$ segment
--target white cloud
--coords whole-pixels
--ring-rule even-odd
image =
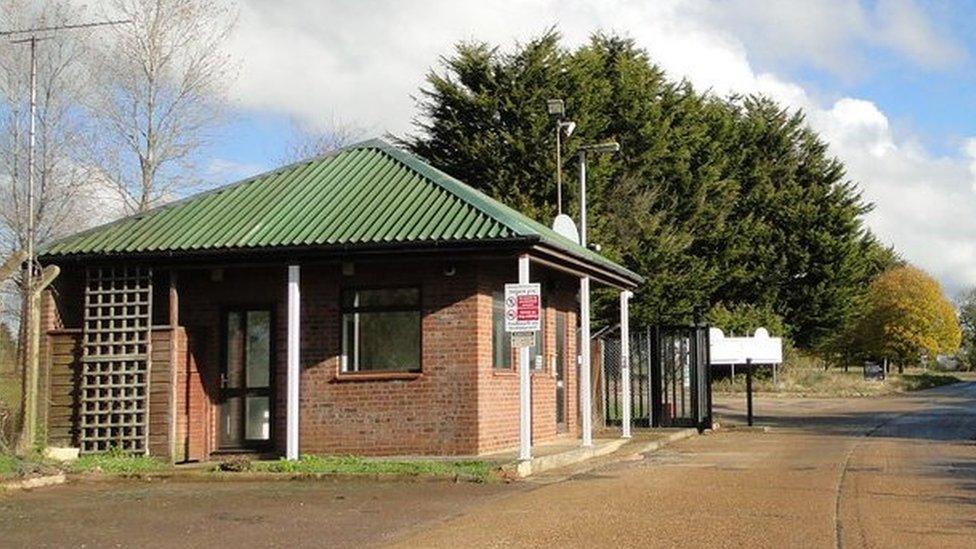
[[[754,57],[766,63],[812,66],[854,79],[870,67],[862,52],[864,48],[886,49],[905,57],[918,67],[933,69],[943,68],[960,60],[964,55],[962,48],[945,33],[940,33],[936,24],[911,0],[882,0],[872,4],[843,0],[772,0],[761,2],[749,0],[733,0],[713,3],[707,17],[718,26],[734,28]]]
[[[204,179],[208,181],[218,181],[222,182],[235,181],[243,179],[265,171],[267,168],[262,164],[246,162],[241,162],[220,158],[214,158],[209,161],[205,171]]]
[[[970,173],[972,180],[972,189],[976,192],[976,138],[970,138],[966,140],[963,148],[970,161],[969,166]]]
[[[414,113],[413,99],[428,69],[459,40],[476,39],[506,45],[532,37],[555,24],[571,45],[583,42],[591,32],[601,29],[633,37],[668,73],[719,94],[762,92],[790,106],[806,109],[811,124],[830,142],[833,152],[846,162],[851,177],[861,183],[865,196],[878,205],[869,218],[869,225],[913,262],[939,276],[953,291],[976,282],[976,138],[956,158],[936,157],[925,151],[912,136],[894,133],[887,115],[868,99],[848,97],[823,100],[797,83],[756,67],[755,58],[774,57],[843,73],[864,65],[857,52],[862,45],[884,48],[927,68],[941,67],[964,54],[913,3],[882,1],[865,7],[854,1],[796,2],[746,2],[602,0],[459,2],[371,0],[322,2],[311,0],[276,2],[249,0],[243,3],[241,25],[231,46],[245,61],[233,98],[243,106],[287,113],[313,125],[324,125],[336,117],[355,123],[369,133],[406,132]]]

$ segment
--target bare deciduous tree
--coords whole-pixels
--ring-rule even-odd
[[[175,196],[180,190],[196,183],[190,172],[193,157],[221,116],[221,96],[235,69],[224,45],[236,22],[236,14],[223,3],[215,0],[110,0],[106,17],[132,21],[106,31],[92,75],[101,91],[92,104],[92,111],[103,131],[97,147],[99,163],[130,211],[144,211]]]
[[[326,154],[337,150],[354,142],[362,136],[363,132],[360,128],[342,121],[333,116],[324,129],[318,129],[306,124],[293,121],[292,135],[285,147],[283,154],[278,160],[282,163],[291,163]]]
[[[35,168],[35,217],[37,230],[36,241],[41,244],[84,227],[96,206],[86,199],[90,194],[94,171],[87,161],[84,144],[90,139],[92,129],[79,107],[89,90],[83,83],[79,58],[85,50],[85,36],[52,34],[44,37],[37,47],[37,118]],[[0,47],[0,182],[0,242],[6,254],[26,246],[26,223],[27,149],[29,53],[25,46],[1,42]],[[0,26],[19,28],[61,24],[75,17],[75,12],[66,1],[32,2],[13,0],[0,4]]]
[[[36,50],[37,70],[35,161],[34,166],[34,196],[35,242],[40,245],[60,236],[88,227],[101,218],[97,213],[106,209],[93,200],[96,179],[84,153],[92,129],[80,107],[87,92],[79,59],[86,51],[86,33],[78,32],[67,35],[59,33],[39,33]],[[0,247],[4,261],[12,260],[14,267],[24,259],[16,251],[25,249],[28,238],[27,221],[29,94],[29,48],[4,40],[0,45]],[[24,353],[26,336],[23,319],[26,291],[18,269],[14,268],[12,277],[9,271],[0,278],[0,323],[19,328],[17,351],[21,356],[22,392],[21,414],[24,418],[36,401],[36,382],[36,363],[27,361]],[[81,13],[66,0],[27,1],[10,0],[0,3],[0,28],[21,29],[56,26],[77,20]],[[31,446],[33,429],[24,431],[20,447]],[[0,360],[10,360],[15,353],[8,349],[0,349]]]

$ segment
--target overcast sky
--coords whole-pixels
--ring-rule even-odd
[[[207,165],[215,181],[229,181],[276,165],[293,120],[321,128],[337,120],[362,129],[365,136],[408,132],[415,110],[412,98],[428,70],[460,40],[478,39],[509,47],[555,25],[571,46],[582,42],[595,30],[611,31],[634,38],[669,74],[718,93],[763,92],[790,106],[806,109],[813,127],[821,132],[876,208],[867,221],[883,240],[894,245],[909,260],[941,278],[951,295],[976,282],[976,72],[973,55],[976,44],[976,2],[855,1],[851,0],[786,1],[508,0],[477,1],[313,0],[243,0],[241,18],[230,48],[242,59],[241,71],[228,99],[233,107],[228,127],[207,154]]]

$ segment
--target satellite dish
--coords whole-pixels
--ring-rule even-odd
[[[567,214],[558,214],[554,221],[552,228],[556,233],[570,240],[575,243],[579,244],[580,240],[578,231],[575,222]]]

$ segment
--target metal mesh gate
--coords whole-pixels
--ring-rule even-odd
[[[647,427],[651,425],[651,409],[649,383],[650,345],[649,334],[645,331],[639,331],[631,334],[630,357],[631,396],[631,416],[633,425]],[[603,384],[605,409],[604,414],[607,425],[620,425],[623,417],[623,381],[621,373],[621,347],[618,333],[618,338],[607,338],[603,340],[603,363],[604,367]]]
[[[101,452],[114,448],[133,453],[145,453],[148,449],[149,397],[152,302],[152,269],[136,267],[89,268],[86,274],[80,414],[80,443],[82,453]]]
[[[703,429],[711,427],[711,383],[708,365],[708,328],[703,326],[664,326],[632,331],[630,344],[631,408],[632,425],[638,427],[644,426],[667,427],[685,426]],[[602,336],[604,417],[607,425],[621,425],[623,413],[623,386],[619,332],[616,337],[606,334]]]
[[[652,407],[656,412],[651,423],[655,426],[672,427],[696,427],[700,429],[711,427],[711,389],[708,328],[701,326],[668,326],[654,328],[654,335],[651,339],[652,347],[652,366],[651,385]]]

